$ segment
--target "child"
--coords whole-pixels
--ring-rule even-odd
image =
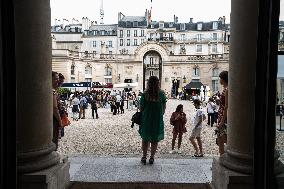
[[[193,102],[196,109],[196,111],[193,118],[193,124],[194,128],[192,130],[191,137],[190,135],[190,140],[195,150],[195,154],[192,156],[197,157],[202,157],[204,156],[202,146],[201,137],[202,123],[205,119],[206,117],[204,114],[204,113],[201,108],[201,103],[199,99],[195,99]],[[198,150],[197,145],[195,141],[195,137],[198,143],[199,151]]]
[[[175,141],[178,135],[178,151],[179,155],[181,153],[180,146],[181,148],[182,137],[183,133],[187,132],[185,125],[187,121],[186,115],[183,111],[183,105],[181,104],[179,105],[178,105],[175,112],[173,112],[170,121],[170,123],[174,126],[173,131],[172,148],[172,149],[170,152],[171,154],[175,152],[174,150],[175,142]]]

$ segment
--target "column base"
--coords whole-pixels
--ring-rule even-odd
[[[240,173],[231,170],[227,168],[220,164],[219,158],[215,158],[213,159],[212,168],[212,183],[211,185],[213,189],[241,189],[239,188],[245,189],[249,189],[254,188],[254,179],[252,175]],[[276,180],[277,188],[284,188],[284,170],[283,165],[280,161],[279,165],[282,164],[279,168],[279,169],[283,173],[276,175]]]
[[[56,165],[44,170],[32,173],[24,174],[18,176],[18,188],[21,189],[66,189],[69,187],[70,183],[70,177],[69,173],[70,163],[68,160],[64,160],[64,161]]]
[[[219,158],[215,158],[213,159],[212,168],[212,187],[215,189],[241,189],[239,188],[246,189],[250,189],[254,187],[254,180],[252,175],[244,174],[235,172],[225,167],[220,164]]]

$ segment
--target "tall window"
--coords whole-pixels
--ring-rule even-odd
[[[153,57],[150,57],[150,65],[153,65]]]
[[[202,52],[202,45],[201,44],[197,44],[196,47],[196,52]]]
[[[144,39],[141,39],[141,43],[144,43]]]
[[[212,44],[212,51],[213,53],[217,53],[217,44]]]
[[[130,39],[127,39],[127,46],[130,46]]]
[[[193,70],[193,76],[195,77],[199,77],[200,75],[198,66],[197,68],[196,66]]]
[[[217,33],[213,33],[213,40],[216,41],[217,39]]]
[[[118,36],[122,38],[123,36],[123,30],[120,30],[120,36]]]
[[[112,47],[112,41],[109,41],[109,47]]]
[[[137,39],[134,39],[134,46],[135,46],[139,45],[137,43]]]
[[[144,30],[141,30],[141,36],[144,36]]]
[[[95,47],[96,47],[96,41],[93,41],[92,46]]]
[[[111,68],[108,66],[106,66],[105,69],[105,76],[112,76],[112,68]]]
[[[214,77],[218,77],[219,75],[219,69],[217,68],[213,68],[212,71],[212,76]]]
[[[137,30],[134,30],[134,37],[137,37]]]
[[[150,71],[150,76],[153,76],[154,75],[154,71]]]
[[[92,73],[92,69],[88,64],[85,68],[85,74],[87,75],[91,75]]]
[[[123,46],[123,39],[120,39],[120,46]]]
[[[71,67],[71,75],[75,75],[75,65],[72,64]]]
[[[197,37],[197,41],[200,42],[202,39],[202,34],[197,34],[196,37]]]
[[[171,33],[167,34],[169,35],[169,40],[172,40],[173,36],[173,34]]]
[[[127,30],[127,37],[130,37],[130,30]]]
[[[213,92],[217,92],[218,90],[218,80],[212,80],[212,88]]]
[[[112,55],[114,53],[111,51],[109,51],[109,54]]]
[[[185,34],[181,34],[180,36],[180,40],[183,41],[185,41]]]

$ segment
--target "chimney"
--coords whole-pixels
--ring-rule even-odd
[[[226,20],[225,16],[223,16],[222,23],[224,26],[225,24],[225,20]]]
[[[190,18],[190,23],[193,23],[193,18]]]
[[[175,19],[175,23],[178,23],[178,17],[176,15]]]

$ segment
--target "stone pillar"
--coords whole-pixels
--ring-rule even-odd
[[[52,141],[52,91],[51,68],[51,38],[50,29],[51,23],[50,2],[47,0],[26,0],[28,1],[14,0],[15,18],[15,39],[16,57],[17,100],[17,131],[17,164],[19,176],[19,187],[22,188],[53,188],[65,188],[62,185],[66,184],[65,180],[69,181],[69,162],[61,163],[59,154],[55,151],[55,145]],[[59,176],[61,181],[56,183]]]
[[[212,183],[216,189],[223,189],[239,187],[240,188],[251,188],[253,185],[253,177],[251,176],[253,172],[253,162],[255,113],[255,73],[257,57],[257,43],[258,9],[258,0],[231,0],[231,30],[230,53],[228,102],[229,106],[228,111],[228,141],[225,154],[221,156],[219,160],[214,159],[213,164],[213,172]]]

